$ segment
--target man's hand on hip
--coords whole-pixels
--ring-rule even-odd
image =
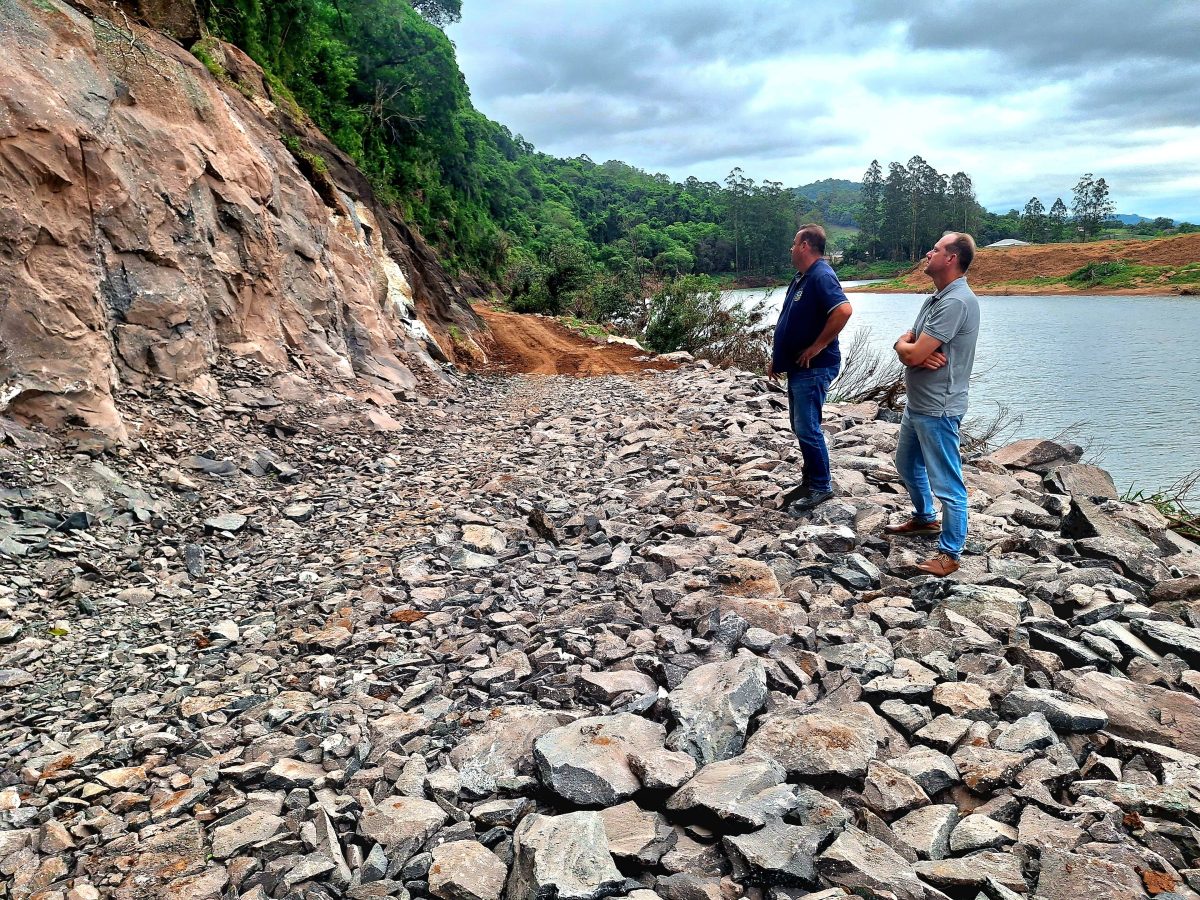
[[[805,349],[797,358],[797,363],[805,368],[809,367],[812,359],[816,357],[823,349],[814,345]]]

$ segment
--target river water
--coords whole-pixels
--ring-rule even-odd
[[[1054,436],[1068,428],[1067,437],[1085,447],[1085,461],[1095,461],[1110,471],[1119,488],[1159,489],[1200,468],[1200,298],[1172,296],[990,296],[980,297],[981,325],[968,418],[991,416],[1001,404],[1021,419],[1010,439]],[[898,336],[911,327],[925,295],[850,293],[855,312],[841,343],[845,350],[855,329],[870,328],[869,342],[887,353]],[[769,290],[730,291],[730,300],[747,306],[765,298],[773,320],[784,297],[784,288]]]

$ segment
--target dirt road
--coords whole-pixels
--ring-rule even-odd
[[[1151,294],[1194,292],[1197,286],[1190,281],[1182,284],[1171,280],[1167,272],[1120,288],[1101,286],[1077,287],[1059,282],[1044,284],[1035,283],[1038,278],[1059,279],[1090,263],[1118,260],[1144,266],[1163,266],[1175,270],[1200,260],[1200,233],[1150,240],[1100,241],[1089,243],[1054,244],[982,249],[978,252],[970,269],[969,280],[976,293],[1007,294],[1060,294],[1083,293]],[[886,290],[928,292],[931,288],[922,263],[888,286],[870,285],[860,289],[866,291]]]
[[[597,343],[574,333],[556,321],[541,316],[507,313],[479,305],[474,308],[490,329],[478,338],[489,354],[489,362],[476,370],[510,374],[517,373],[586,377],[637,372],[647,369],[661,370],[675,368],[671,364],[646,358],[647,353],[627,345]]]

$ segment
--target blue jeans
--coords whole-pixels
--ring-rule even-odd
[[[914,518],[922,523],[937,519],[933,504],[933,496],[937,497],[942,506],[942,528],[939,544],[941,552],[958,559],[965,545],[967,533],[968,503],[967,489],[963,478],[960,451],[960,430],[961,416],[931,416],[905,410],[902,418],[896,454],[897,470],[908,491],[914,507]]]
[[[803,483],[812,491],[830,491],[832,487],[828,449],[821,427],[821,411],[829,388],[839,371],[839,366],[799,369],[788,373],[788,390],[791,422],[792,428],[797,437],[803,460]]]

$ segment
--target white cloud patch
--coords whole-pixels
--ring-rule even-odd
[[[719,181],[736,165],[752,178],[797,184],[829,176],[858,178],[873,157],[885,163],[921,155],[942,172],[968,171],[984,204],[1006,210],[1037,194],[1048,206],[1057,195],[1068,201],[1077,176],[1088,170],[1109,179],[1119,211],[1200,219],[1200,91],[1200,58],[1193,49],[1200,30],[1200,3],[1146,0],[1133,6],[1116,0],[1011,0],[991,4],[961,0],[856,0],[832,10],[755,0],[609,0],[601,4],[577,0],[466,0],[462,21],[449,29],[477,106],[548,153],[624,161],[653,172]]]

